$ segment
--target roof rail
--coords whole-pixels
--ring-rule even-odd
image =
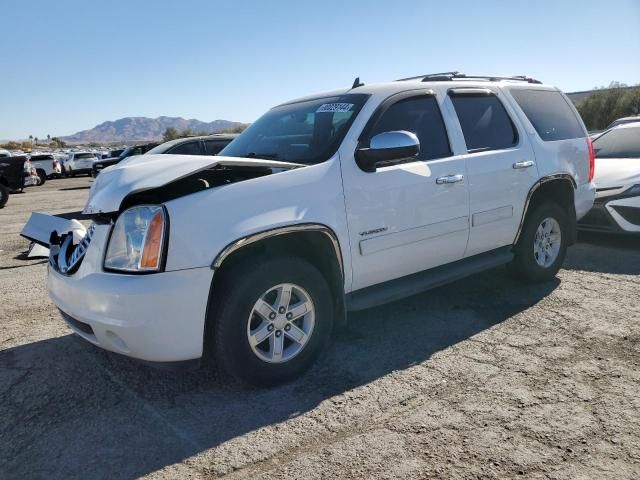
[[[396,81],[404,81],[421,79],[422,82],[462,80],[466,79],[471,80],[480,80],[495,81],[506,80],[519,81],[536,84],[541,84],[542,82],[533,78],[522,75],[510,76],[475,75],[468,75],[463,73],[457,72],[447,72],[423,75],[405,78]]]

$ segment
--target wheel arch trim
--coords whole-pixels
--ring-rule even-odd
[[[522,215],[516,234],[513,244],[515,245],[518,241],[523,228],[526,216],[528,212],[533,195],[538,188],[544,184],[554,181],[569,182],[573,189],[575,199],[575,192],[577,188],[577,184],[573,176],[567,173],[554,173],[540,178],[540,179],[533,184],[528,193]]]
[[[336,234],[331,228],[323,224],[317,223],[302,223],[296,224],[288,225],[258,232],[240,238],[230,243],[219,252],[212,263],[211,268],[215,271],[221,267],[226,258],[237,251],[249,245],[268,239],[284,235],[301,232],[316,232],[324,234],[330,241],[333,247],[337,262],[343,279],[345,274],[343,258],[341,248]]]

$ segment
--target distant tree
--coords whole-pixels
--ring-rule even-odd
[[[52,137],[51,140],[57,148],[64,148],[66,145],[66,143],[57,137]]]
[[[163,139],[165,142],[179,138],[180,138],[180,135],[177,129],[173,127],[167,127],[163,135]]]
[[[35,144],[37,145],[38,141],[38,137],[34,137]]]
[[[250,125],[248,124],[241,124],[234,127],[217,131],[216,133],[241,133]]]
[[[28,137],[30,142],[32,143],[33,141],[33,137],[34,139],[33,135],[29,135],[29,137]]]
[[[588,130],[600,130],[604,129],[612,122],[617,119],[622,117],[640,114],[640,85],[634,88],[629,89],[621,88],[627,86],[618,82],[611,82],[610,86],[592,94],[576,106]]]
[[[51,141],[51,135],[49,134],[47,134],[47,140],[49,144]]]

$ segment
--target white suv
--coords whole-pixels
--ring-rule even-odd
[[[474,77],[453,73],[423,76],[369,87],[356,81],[352,87],[291,101],[269,110],[216,157],[148,155],[104,171],[94,183],[84,213],[95,221],[86,233],[79,224],[35,213],[22,234],[46,244],[52,238],[48,284],[50,295],[73,330],[88,341],[112,351],[152,362],[198,361],[208,353],[230,373],[250,383],[270,385],[296,377],[312,363],[329,338],[333,327],[344,323],[348,311],[368,308],[420,292],[475,272],[505,264],[522,279],[542,282],[555,276],[576,236],[576,221],[591,208],[594,198],[592,146],[578,114],[560,90],[525,77]]]
[[[91,175],[94,163],[98,161],[98,158],[95,153],[87,152],[70,152],[64,163],[64,174],[73,177],[78,174],[84,174]]]

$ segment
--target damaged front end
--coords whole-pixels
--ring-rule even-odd
[[[109,224],[111,230],[117,233],[121,229],[119,223],[126,223],[126,213],[136,209],[155,208],[169,201],[195,193],[302,167],[304,165],[267,160],[224,157],[206,157],[162,155],[151,155],[138,158],[133,162],[107,169],[93,182],[85,211],[55,216],[34,212],[20,234],[34,243],[29,256],[48,256],[50,266],[63,275],[71,275],[76,271],[85,255],[97,225]],[[119,248],[110,245],[105,257],[105,267],[122,272],[137,273],[159,271],[164,260],[162,252],[157,252],[156,265],[153,269],[145,267],[142,249],[152,248],[144,243],[147,236],[146,232],[132,231],[124,227],[124,236],[113,235],[119,242]],[[137,253],[138,264],[132,266],[122,259],[122,268],[114,268],[108,260],[111,250],[115,250],[114,256],[131,256]],[[151,245],[164,251],[168,218],[162,217],[161,245]],[[80,220],[93,222],[87,229]],[[153,227],[150,222],[145,228]]]
[[[78,268],[87,250],[95,229],[96,222],[104,223],[105,219],[94,216],[94,222],[87,228],[75,218],[66,218],[67,215],[56,216],[34,212],[21,231],[21,235],[32,242],[27,258],[49,257],[49,265],[59,272],[66,275],[71,274]],[[77,211],[79,218],[87,220],[86,216]]]

